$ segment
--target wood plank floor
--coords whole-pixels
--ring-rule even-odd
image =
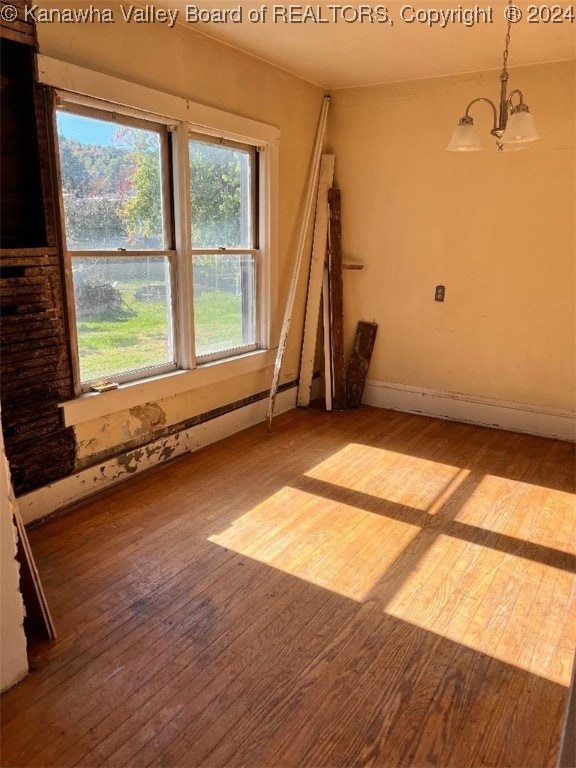
[[[275,420],[272,435],[261,425],[170,464],[30,530],[30,538],[58,632],[56,642],[31,644],[32,675],[2,697],[2,766],[43,767],[305,768],[363,766],[421,766],[554,768],[576,644],[574,446],[566,443],[369,408],[339,413],[294,411]]]

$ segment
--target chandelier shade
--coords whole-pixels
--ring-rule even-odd
[[[523,109],[514,110],[508,119],[505,131],[502,136],[502,143],[507,144],[521,144],[535,141],[541,138],[536,127],[534,119],[525,104]]]
[[[466,118],[462,118],[459,124],[454,130],[452,137],[447,147],[448,151],[464,152],[481,151],[482,147],[479,134],[471,119],[468,118],[469,122],[461,122]]]

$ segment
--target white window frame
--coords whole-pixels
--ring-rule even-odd
[[[250,204],[252,208],[252,219],[253,223],[251,240],[252,248],[234,247],[218,247],[206,248],[194,247],[192,242],[190,252],[193,263],[194,256],[202,255],[220,257],[249,255],[253,258],[255,283],[254,288],[255,337],[254,342],[237,347],[203,354],[196,353],[196,360],[198,365],[253,351],[266,346],[266,340],[262,343],[259,332],[259,322],[258,282],[262,266],[262,258],[260,249],[258,245],[260,238],[260,220],[259,201],[256,197],[258,190],[259,179],[255,177],[252,181],[253,188],[250,195]],[[198,131],[191,131],[188,137],[189,141],[205,142],[214,146],[222,145],[231,149],[236,148],[244,150],[249,147],[254,150],[252,171],[259,171],[259,146],[252,144],[243,144],[227,141],[219,137],[215,142],[213,137]],[[194,220],[191,215],[191,226],[193,239]],[[191,158],[189,156],[188,161],[190,167]]]
[[[68,247],[65,226],[61,234],[65,260],[65,272],[67,276],[67,286],[73,368],[76,392],[89,392],[97,381],[112,379],[109,377],[98,377],[94,379],[80,380],[79,343],[76,308],[73,298],[74,287],[70,283],[73,273],[73,262],[75,258],[94,259],[144,257],[162,257],[168,260],[171,303],[170,311],[172,322],[171,330],[175,360],[146,367],[119,372],[112,375],[114,382],[123,383],[140,380],[144,378],[171,372],[178,368],[175,321],[176,313],[175,291],[176,283],[176,250],[167,246],[172,245],[174,238],[172,223],[172,205],[173,191],[170,177],[171,173],[168,160],[169,151],[169,135],[164,124],[149,118],[145,120],[132,115],[120,115],[109,109],[103,109],[100,105],[90,104],[83,98],[79,104],[73,97],[68,97],[60,94],[56,105],[57,109],[67,113],[128,126],[157,132],[161,138],[160,150],[162,159],[161,172],[161,182],[163,190],[163,212],[164,248],[140,250],[135,249],[117,250],[100,249],[96,250],[72,249]],[[59,183],[58,195],[62,221],[65,221],[62,198],[62,183],[59,156],[59,152],[56,159]]]
[[[220,381],[245,371],[269,368],[271,363],[270,351],[276,342],[278,326],[276,314],[277,282],[277,238],[279,151],[279,128],[210,107],[41,55],[37,55],[38,81],[54,88],[67,103],[90,106],[116,114],[170,125],[172,140],[175,265],[175,292],[174,335],[176,355],[182,374],[190,375],[206,366],[218,365]],[[189,134],[195,133],[258,147],[259,154],[258,202],[259,210],[259,259],[256,288],[257,324],[257,351],[224,358],[216,362],[196,358],[194,350],[193,295],[189,186],[188,143]],[[136,387],[124,397],[114,393],[102,393],[99,397],[115,394],[109,401],[129,403],[141,396],[141,388],[148,383],[140,377],[133,382]],[[72,283],[69,263],[65,268],[69,297]],[[184,391],[197,385],[183,381],[176,389]],[[79,410],[74,407],[74,424],[82,420]],[[69,314],[71,319],[75,317],[73,310]],[[77,385],[77,396],[82,393]],[[71,322],[73,335],[76,330]]]

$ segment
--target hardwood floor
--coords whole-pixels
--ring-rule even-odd
[[[299,768],[365,766],[420,766],[552,768],[556,760],[576,641],[574,445],[370,408],[332,414],[296,410],[275,420],[272,435],[261,425],[172,463],[31,530],[30,538],[59,635],[55,643],[30,646],[32,675],[2,697],[2,766],[28,766]]]

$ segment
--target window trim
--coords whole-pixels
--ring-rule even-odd
[[[122,115],[101,106],[90,105],[85,98],[79,105],[74,100],[60,97],[55,100],[53,115],[55,156],[54,161],[58,182],[57,194],[61,213],[61,240],[67,278],[66,288],[68,316],[75,318],[69,326],[71,354],[73,362],[74,384],[75,394],[90,392],[95,384],[100,381],[122,384],[172,372],[179,368],[176,339],[177,331],[175,325],[176,309],[175,288],[177,283],[176,252],[174,246],[173,187],[171,177],[171,152],[169,132],[165,124],[133,115]],[[67,243],[60,149],[58,140],[57,115],[59,111],[117,125],[125,125],[158,134],[161,163],[160,179],[162,195],[163,249],[133,249],[127,248],[87,250],[69,248]],[[173,348],[174,361],[115,373],[107,376],[82,380],[80,368],[78,320],[75,302],[73,279],[73,259],[82,257],[95,259],[126,257],[153,256],[168,258],[169,270]]]
[[[179,365],[186,374],[215,363],[199,361],[193,358],[193,306],[181,295],[187,282],[192,287],[191,275],[189,205],[189,171],[186,167],[187,145],[190,132],[257,147],[260,154],[257,194],[260,213],[259,231],[260,259],[256,289],[256,300],[260,315],[257,330],[258,359],[268,357],[259,353],[273,349],[277,342],[279,322],[276,312],[277,303],[278,257],[277,247],[280,131],[277,127],[221,110],[49,57],[37,53],[36,60],[39,82],[56,90],[57,95],[78,106],[89,105],[116,114],[164,124],[169,128],[172,138],[174,247],[176,252],[178,275],[176,281],[174,323],[175,348]],[[226,366],[242,358],[243,354],[222,359],[218,364]],[[75,315],[68,305],[69,329],[75,333]],[[65,269],[67,285],[71,286],[70,267]],[[75,377],[79,381],[79,371],[75,368]],[[134,380],[133,385],[145,380]],[[67,290],[67,302],[71,298]]]
[[[276,357],[275,350],[258,350],[235,357],[208,363],[193,370],[177,370],[163,375],[129,382],[117,389],[100,393],[92,392],[82,393],[74,399],[59,404],[63,412],[65,425],[70,426],[92,420],[131,408],[143,403],[157,401],[176,396],[205,387],[213,387],[237,377],[273,369]]]
[[[253,259],[254,276],[253,295],[256,317],[254,325],[254,341],[248,344],[244,344],[222,350],[199,354],[195,347],[196,365],[200,366],[207,363],[234,357],[256,350],[260,348],[260,338],[259,327],[260,307],[257,289],[260,271],[263,267],[261,252],[258,246],[260,238],[260,222],[261,216],[258,193],[260,164],[259,159],[259,147],[255,144],[242,143],[191,130],[188,136],[188,151],[191,142],[204,144],[215,147],[223,147],[241,152],[249,157],[250,171],[250,245],[241,247],[227,246],[197,247],[193,245],[193,230],[194,226],[193,217],[190,215],[191,237],[190,253],[192,264],[195,256],[213,256],[218,257],[250,255]],[[187,163],[190,169],[193,162],[189,150]]]
[[[36,59],[39,82],[57,89],[78,103],[99,101],[110,108],[111,104],[121,114],[134,114],[135,110],[142,116],[170,125],[178,122],[187,123],[203,133],[248,143],[252,140],[263,143],[271,148],[278,143],[280,132],[277,127],[163,92],[37,53]]]

